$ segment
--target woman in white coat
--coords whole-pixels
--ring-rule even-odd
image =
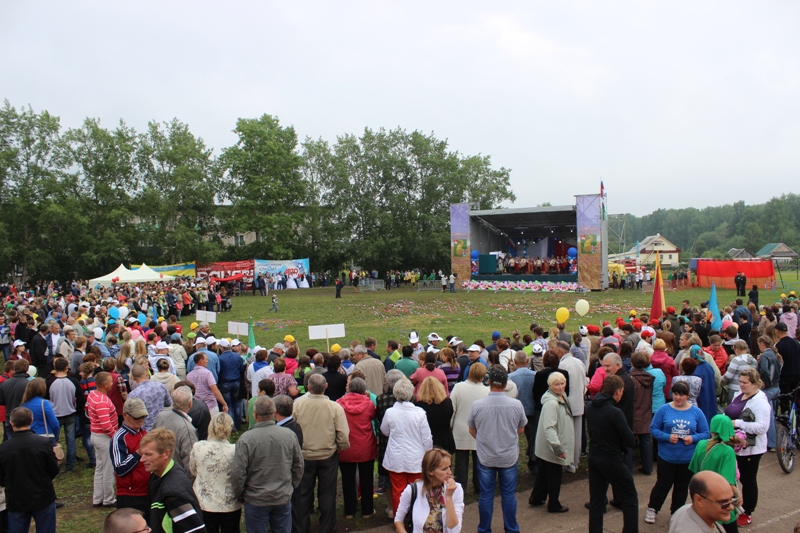
[[[466,380],[455,385],[450,396],[454,411],[450,426],[452,430],[456,448],[455,458],[456,462],[454,473],[455,481],[465,487],[468,479],[470,454],[472,455],[473,467],[473,488],[476,495],[480,494],[477,460],[476,439],[470,435],[467,421],[474,401],[488,396],[489,388],[482,384],[487,371],[486,366],[478,362],[470,364],[469,373]]]
[[[433,447],[432,436],[425,411],[413,403],[414,387],[408,379],[404,379],[395,384],[393,391],[396,403],[385,412],[380,428],[381,432],[389,438],[382,466],[388,471],[391,483],[393,511],[396,516],[401,494],[408,484],[417,481],[421,476],[422,470],[421,459],[426,451]]]
[[[412,488],[409,484],[401,495],[399,507],[395,517],[395,528],[398,533],[421,533],[426,532],[459,533],[461,529],[464,506],[462,487],[451,476],[451,456],[447,451],[440,448],[434,448],[426,452],[422,460],[422,479],[416,482],[416,499],[411,507]],[[413,531],[407,531],[403,521],[410,510],[412,514]]]
[[[737,452],[737,465],[739,469],[742,493],[744,513],[738,517],[737,523],[740,527],[750,525],[752,521],[751,513],[755,510],[758,500],[758,493],[757,476],[761,457],[767,450],[767,432],[772,414],[770,403],[763,391],[760,390],[762,382],[758,371],[749,367],[739,375],[740,392],[735,395],[725,410],[725,414],[732,419],[735,428],[744,431],[747,435],[747,440],[752,442],[754,436],[754,443],[750,444]]]

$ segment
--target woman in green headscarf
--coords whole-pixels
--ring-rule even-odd
[[[711,439],[701,440],[697,445],[689,465],[689,470],[695,473],[707,470],[716,472],[724,477],[732,486],[734,497],[738,499],[736,506],[742,506],[741,496],[737,484],[737,465],[734,447],[742,444],[742,441],[735,436],[733,422],[728,416],[720,414],[713,417],[710,424]],[[735,533],[739,531],[736,521],[737,515],[734,507],[731,511],[729,521],[721,524],[727,533]]]

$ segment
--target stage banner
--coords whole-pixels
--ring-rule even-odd
[[[592,290],[601,290],[603,286],[602,235],[602,195],[577,195],[576,200],[577,221],[578,235],[578,282],[584,288]]]
[[[696,269],[698,287],[711,287],[712,283],[716,283],[716,288],[736,289],[734,278],[741,271],[746,277],[746,291],[750,290],[753,285],[758,285],[760,289],[771,287],[776,278],[772,260],[737,261],[733,260],[710,260],[698,259]]]
[[[194,262],[186,263],[157,266],[148,266],[153,270],[159,273],[162,273],[166,275],[185,277],[185,276],[196,277],[196,266]],[[131,265],[131,269],[134,270],[138,269],[142,265]]]
[[[309,273],[309,258],[302,259],[282,260],[254,260],[254,264],[255,276],[262,275],[271,276],[278,273],[297,276]]]
[[[252,288],[252,284],[254,277],[254,260],[246,260],[230,262],[219,262],[206,265],[197,266],[197,278],[207,278],[211,277],[220,278],[227,278],[239,274],[243,274],[248,289]]]
[[[470,235],[470,218],[469,214],[470,208],[469,204],[450,204],[451,248],[451,272],[456,274],[459,281],[463,282],[471,279],[472,266],[471,264]],[[478,258],[474,257],[477,263]]]

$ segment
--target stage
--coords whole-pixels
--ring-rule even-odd
[[[526,281],[530,282],[537,281],[541,283],[551,282],[552,283],[577,282],[578,278],[577,274],[566,274],[562,275],[552,274],[539,275],[535,274],[514,275],[502,274],[485,274],[481,275],[472,275],[471,279],[475,281],[501,281],[513,282]]]

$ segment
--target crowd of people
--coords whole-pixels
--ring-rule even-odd
[[[56,496],[53,484],[62,460],[65,476],[81,462],[94,469],[93,506],[111,509],[104,531],[158,531],[238,531],[243,514],[248,531],[307,532],[316,508],[323,533],[335,530],[337,483],[341,483],[345,518],[375,516],[374,495],[384,494],[390,503],[386,512],[400,532],[460,531],[468,482],[479,499],[479,532],[490,532],[495,489],[499,483],[505,531],[519,531],[516,494],[521,434],[528,444],[522,455],[535,481],[527,503],[551,513],[569,512],[559,499],[563,477],[577,471],[582,457],[589,455],[589,531],[600,533],[607,504],[623,510],[625,532],[639,531],[639,502],[632,472],[655,476],[643,522],[655,524],[670,492],[671,531],[708,531],[718,523],[727,533],[752,523],[758,504],[759,459],[775,447],[774,420],[780,393],[792,392],[800,383],[800,343],[796,342],[798,301],[792,293],[778,305],[758,310],[733,301],[719,331],[710,329],[712,318],[704,307],[668,308],[660,318],[633,311],[611,324],[581,326],[571,334],[562,323],[548,329],[534,322],[529,333],[493,331],[490,343],[462,341],[458,336],[411,332],[405,343],[364,338],[324,351],[301,348],[291,334],[267,349],[217,337],[205,321],[182,326],[175,314],[141,322],[136,307],[147,295],[181,289],[160,285],[40,296],[6,292],[0,317],[0,346],[9,345],[0,382],[0,415],[4,429],[0,455],[0,482],[5,488],[5,511],[0,515],[10,531],[26,531],[32,518],[41,531],[55,531]],[[78,458],[78,436],[87,457]],[[58,439],[63,427],[65,451]],[[615,498],[605,497],[610,484]]]

